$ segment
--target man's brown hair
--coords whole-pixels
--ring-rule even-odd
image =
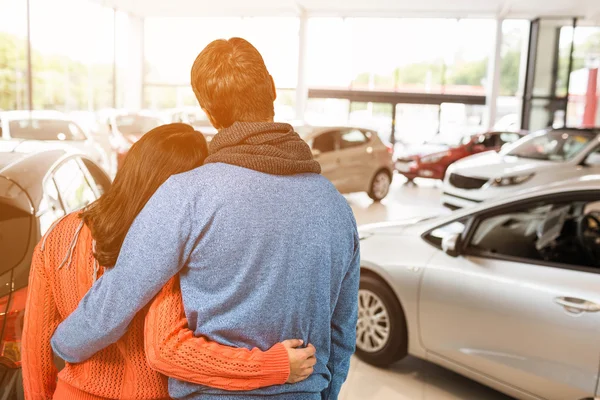
[[[271,121],[274,116],[274,106],[275,94],[273,81],[258,50],[247,41],[241,38],[232,38],[228,40],[221,39],[211,42],[197,57],[192,67],[191,74],[191,85],[201,107],[205,110],[214,126],[219,130],[230,126],[235,122],[250,122]]]

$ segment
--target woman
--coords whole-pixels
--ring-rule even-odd
[[[23,373],[25,393],[28,400],[47,399],[168,399],[167,377],[152,369],[148,364],[144,347],[145,343],[153,367],[164,373],[197,383],[229,390],[244,390],[302,380],[311,373],[314,358],[307,349],[294,349],[301,341],[288,341],[277,344],[267,351],[230,348],[195,336],[186,326],[177,277],[173,278],[155,299],[148,313],[148,307],[137,315],[122,338],[84,363],[68,365],[59,373],[54,365],[50,339],[58,324],[74,311],[80,301],[106,268],[114,266],[129,227],[152,195],[171,175],[184,172],[201,166],[207,154],[207,145],[202,135],[186,124],[170,124],[153,129],[132,146],[110,189],[97,201],[80,213],[72,213],[55,223],[36,248],[32,263],[23,336]],[[146,338],[144,334],[144,319],[146,323]]]

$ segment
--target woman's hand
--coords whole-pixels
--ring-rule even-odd
[[[305,348],[297,348],[303,344],[303,341],[299,339],[292,339],[290,340],[286,340],[282,342],[288,353],[288,357],[290,362],[290,374],[286,383],[295,383],[303,381],[313,373],[313,368],[316,363],[316,355],[315,357],[316,349],[311,343]]]

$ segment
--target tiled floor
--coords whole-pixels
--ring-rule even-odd
[[[507,400],[509,397],[431,363],[412,357],[407,358],[387,369],[377,369],[353,357],[349,375],[340,395],[340,400],[488,400]],[[447,213],[448,211],[440,207],[441,183],[426,180],[418,182],[417,186],[403,184],[403,178],[396,176],[389,196],[380,204],[375,204],[364,194],[351,194],[348,199],[354,211],[358,224],[395,220],[433,213]]]

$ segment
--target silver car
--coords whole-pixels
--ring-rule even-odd
[[[410,354],[436,363],[519,399],[592,399],[599,396],[600,342],[600,175],[590,175],[574,180],[520,193],[510,198],[459,211],[444,217],[372,225],[361,227],[361,275],[357,332],[357,355],[373,365],[386,366]]]
[[[295,130],[311,147],[316,160],[321,164],[323,176],[329,179],[341,193],[366,192],[374,201],[379,201],[387,196],[392,180],[393,174],[392,147],[383,143],[376,132],[367,129],[347,127],[329,127],[295,126]]]

